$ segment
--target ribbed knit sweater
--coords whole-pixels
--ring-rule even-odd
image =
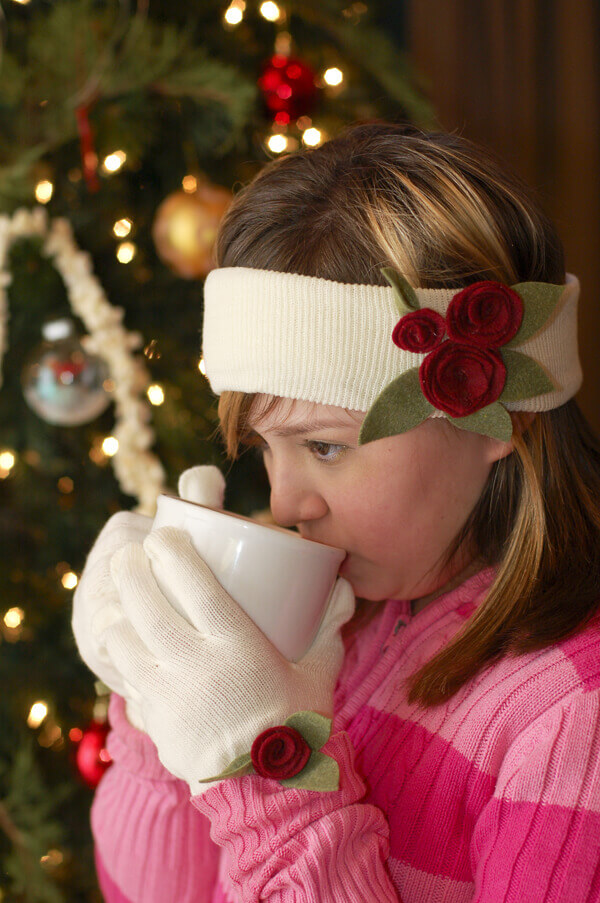
[[[349,641],[336,692],[333,732],[325,750],[340,763],[341,789],[328,793],[285,789],[273,780],[254,775],[225,780],[190,801],[188,786],[165,771],[149,738],[128,724],[122,698],[112,696],[108,748],[114,761],[99,784],[91,811],[98,873],[106,903],[355,903],[442,903],[541,903],[583,903],[600,900],[600,624],[598,620],[574,637],[548,649],[505,659],[486,668],[445,704],[425,709],[408,704],[404,680],[447,644],[481,602],[495,572],[487,568],[412,616],[410,602],[392,599],[382,604],[379,615]]]

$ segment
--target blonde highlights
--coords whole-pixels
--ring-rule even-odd
[[[388,123],[374,123],[355,127],[321,147],[272,161],[236,196],[221,225],[217,246],[218,266],[244,266],[316,276],[346,283],[386,284],[379,268],[392,265],[419,288],[461,287],[480,280],[565,282],[564,254],[557,233],[527,189],[488,152],[455,135],[428,133]],[[485,666],[504,654],[518,654],[557,642],[581,628],[597,609],[600,580],[600,447],[573,399],[558,409],[538,414],[526,429],[514,431],[514,452],[494,465],[483,493],[444,559],[448,564],[467,543],[476,558],[497,568],[496,578],[486,598],[458,636],[411,678],[410,698],[427,706],[444,701]],[[221,431],[229,456],[235,458],[247,434],[246,422],[255,398],[228,391],[219,400]],[[357,618],[376,613],[376,607],[369,604]]]

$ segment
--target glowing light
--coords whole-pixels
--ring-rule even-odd
[[[45,702],[39,701],[32,705],[27,720],[28,727],[35,728],[39,727],[48,714],[48,708]]]
[[[118,150],[105,157],[102,166],[106,173],[114,173],[121,169],[127,159],[127,155],[123,150]]]
[[[52,849],[40,858],[40,864],[47,869],[55,867],[62,864],[64,857],[62,852],[56,849]]]
[[[16,462],[16,458],[13,452],[6,450],[1,452],[0,453],[0,472],[0,476],[6,476],[14,466]]]
[[[281,15],[281,11],[277,4],[271,0],[266,0],[260,5],[259,11],[263,17],[269,21],[274,22],[278,21]]]
[[[23,610],[17,607],[13,607],[6,612],[3,619],[4,623],[8,628],[15,629],[20,627],[25,615]]]
[[[344,77],[343,72],[339,68],[335,67],[331,67],[326,70],[323,75],[323,79],[327,85],[334,86],[340,85]]]
[[[116,237],[120,238],[124,238],[130,234],[133,224],[131,219],[126,217],[120,219],[116,221],[113,227],[113,232]]]
[[[137,246],[132,242],[123,242],[119,244],[116,253],[117,258],[121,264],[127,264],[131,262],[137,253]]]
[[[199,359],[198,367],[199,371],[205,376],[206,376],[206,367],[205,362],[203,357]]]
[[[224,19],[227,24],[233,26],[238,25],[242,20],[246,5],[245,0],[232,0],[231,4],[224,13]]]
[[[115,455],[119,448],[119,443],[116,437],[108,436],[103,441],[101,447],[103,452],[107,457],[111,457]]]
[[[28,5],[31,0],[13,0],[13,2],[15,2],[20,5]]]
[[[183,190],[187,193],[195,193],[198,187],[198,183],[196,177],[188,173],[182,180],[182,184]]]
[[[36,184],[34,192],[37,201],[42,204],[48,203],[52,197],[54,188],[53,183],[47,180],[42,180]]]
[[[323,136],[321,131],[314,127],[306,129],[303,133],[302,138],[304,144],[312,147],[321,144],[323,140]]]
[[[78,578],[76,574],[72,571],[68,571],[61,577],[61,582],[64,588],[70,590],[76,587],[78,582]]]
[[[83,736],[83,732],[80,728],[74,727],[69,732],[69,739],[75,743],[81,740]]]
[[[267,145],[270,150],[275,153],[280,153],[284,151],[288,146],[288,140],[286,136],[282,134],[272,134],[267,141]]]
[[[152,405],[158,406],[163,404],[165,397],[164,392],[161,386],[157,384],[154,384],[149,386],[146,393],[149,400]]]

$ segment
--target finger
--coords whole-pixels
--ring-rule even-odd
[[[197,637],[195,631],[178,613],[163,592],[152,570],[151,563],[140,544],[128,544],[113,556],[111,563],[111,571],[119,596],[124,615],[130,622],[143,643],[158,660],[169,661],[181,650],[189,648]]]
[[[303,663],[310,663],[313,659],[317,661],[326,659],[333,649],[341,628],[354,614],[356,602],[355,595],[349,582],[342,578],[338,578],[317,635],[306,656],[302,659]]]
[[[180,498],[203,505],[221,509],[223,505],[225,488],[225,480],[220,470],[215,465],[200,465],[188,469],[181,474],[178,483],[178,490]]]
[[[160,670],[156,660],[128,620],[124,618],[106,629],[102,636],[102,642],[114,667],[122,677],[124,687],[128,686],[133,689],[138,696],[145,697],[148,693],[156,692],[160,677]]]
[[[112,516],[103,527],[93,548],[98,548],[98,550],[108,555],[112,555],[119,548],[129,542],[141,542],[150,531],[153,519],[147,516],[128,511],[121,511]]]
[[[263,636],[249,617],[224,589],[206,563],[194,548],[187,533],[172,527],[163,527],[150,533],[142,545],[151,562],[154,572],[161,583],[168,580],[170,589],[184,610],[190,622],[202,634],[221,636],[242,633],[246,634],[255,632]]]

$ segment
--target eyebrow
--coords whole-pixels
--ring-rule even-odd
[[[323,419],[325,420],[316,420],[306,425],[284,425],[267,431],[277,437],[302,436],[320,430],[334,428],[338,429],[351,428],[354,424],[344,424],[339,421]],[[253,433],[257,433],[256,427],[251,427]]]

